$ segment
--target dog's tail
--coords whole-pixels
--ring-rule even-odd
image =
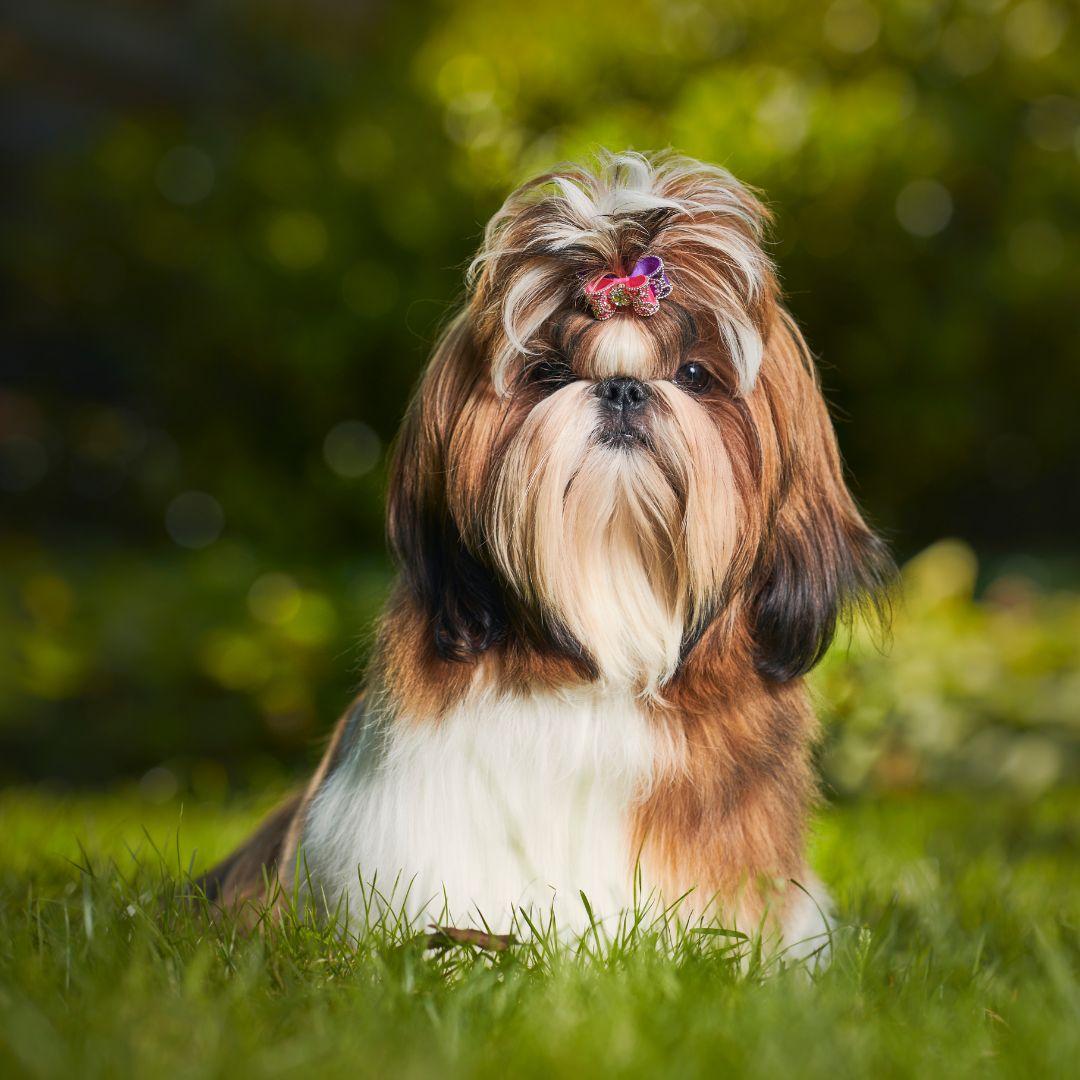
[[[303,801],[303,792],[298,792],[290,797],[273,811],[250,838],[232,853],[192,882],[193,890],[221,908],[232,908],[249,899],[255,899],[265,895],[267,881],[275,881],[289,830]]]

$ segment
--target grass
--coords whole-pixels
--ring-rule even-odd
[[[242,836],[262,807],[207,804],[154,807],[132,793],[64,798],[15,789],[0,796],[0,1074],[39,1076],[539,1075],[673,1075],[922,1076],[1071,1075],[1080,1051],[1079,904],[1080,792],[1061,789],[1040,800],[924,795],[847,804],[822,813],[814,841],[816,863],[836,894],[843,922],[830,968],[816,974],[774,961],[733,961],[730,938],[694,935],[669,948],[649,931],[578,950],[550,951],[534,942],[491,956],[464,945],[428,953],[405,935],[376,932],[349,950],[328,930],[298,922],[254,936],[161,902],[193,860],[200,867]]]

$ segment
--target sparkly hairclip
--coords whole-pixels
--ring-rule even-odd
[[[622,277],[609,273],[596,278],[585,285],[586,299],[595,317],[600,320],[608,319],[621,307],[631,307],[635,314],[645,317],[653,316],[659,309],[660,301],[672,293],[672,286],[665,273],[662,260],[657,256],[646,255],[639,259],[630,275]]]

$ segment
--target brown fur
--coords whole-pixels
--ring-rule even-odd
[[[287,838],[304,797],[299,793],[291,796],[270,814],[253,835],[242,846],[195,881],[196,885],[208,901],[225,908],[237,908],[249,902],[257,902],[273,899],[275,881],[283,871],[283,855]]]

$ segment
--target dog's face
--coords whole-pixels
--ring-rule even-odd
[[[484,245],[474,264],[470,300],[441,341],[406,422],[395,460],[390,499],[390,537],[403,567],[406,596],[440,657],[466,662],[492,649],[566,659],[577,674],[654,694],[673,682],[699,650],[741,651],[765,678],[783,681],[802,673],[821,656],[843,607],[875,584],[888,562],[844,487],[833,433],[802,338],[780,305],[771,265],[758,244],[765,211],[728,173],[681,159],[605,158],[598,173],[571,169],[539,179],[514,193],[488,227]],[[673,289],[649,318],[624,308],[602,321],[585,304],[585,284],[608,272],[624,275],[646,254],[661,257]]]

